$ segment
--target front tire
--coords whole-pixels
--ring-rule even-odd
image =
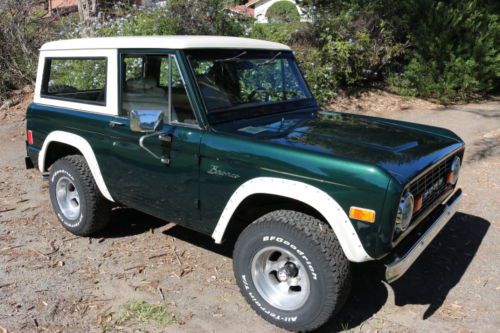
[[[49,181],[49,189],[51,202],[56,215],[63,226],[72,233],[79,236],[90,236],[95,234],[102,230],[108,225],[110,216],[111,206],[109,202],[101,194],[96,184],[84,157],[80,155],[71,155],[57,160],[52,166],[50,170]]]
[[[251,306],[261,317],[275,325],[291,331],[310,331],[322,326],[343,306],[350,290],[351,278],[350,266],[333,231],[323,222],[311,216],[295,211],[282,210],[269,213],[249,225],[240,235],[236,243],[233,255],[233,262],[235,277],[242,293]]]

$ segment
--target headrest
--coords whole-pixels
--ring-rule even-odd
[[[156,82],[153,78],[148,78],[144,79],[139,79],[127,81],[127,90],[131,92],[145,92],[152,89],[158,88]]]

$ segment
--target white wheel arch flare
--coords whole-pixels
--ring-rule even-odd
[[[305,203],[318,211],[327,221],[335,233],[346,256],[352,262],[364,262],[374,259],[367,254],[350,220],[345,212],[333,198],[323,191],[311,185],[296,181],[278,178],[268,177],[258,177],[247,181],[238,188],[233,194],[226,205],[212,234],[212,237],[217,243],[221,243],[225,232],[231,218],[235,211],[245,198],[255,194],[270,194],[290,198]]]
[[[72,133],[61,131],[52,131],[46,138],[38,157],[38,163],[39,169],[42,173],[45,172],[45,162],[47,150],[51,142],[60,142],[74,147],[80,151],[86,160],[87,163],[97,185],[100,191],[105,198],[113,202],[114,201],[105,183],[96,158],[94,153],[89,143],[82,137]]]

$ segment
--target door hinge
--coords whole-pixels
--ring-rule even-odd
[[[194,161],[196,165],[200,166],[201,164],[201,155],[197,154],[194,154]]]

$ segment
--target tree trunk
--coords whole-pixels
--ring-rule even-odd
[[[86,36],[90,35],[91,33],[88,28],[89,28],[93,19],[96,15],[98,10],[98,0],[79,0],[78,5],[78,9],[80,18],[80,22],[84,29],[83,33]]]

